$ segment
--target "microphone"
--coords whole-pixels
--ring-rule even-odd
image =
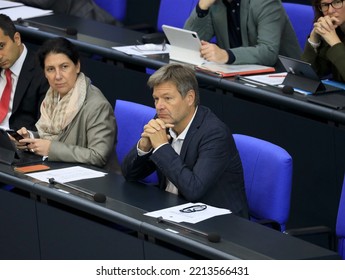
[[[102,203],[106,201],[106,197],[104,194],[100,193],[94,193],[86,191],[80,188],[75,187],[70,184],[68,184],[56,181],[54,178],[48,178],[49,184],[56,185],[54,184],[59,184],[64,186],[66,187],[74,190],[85,194],[93,198],[95,202]]]
[[[31,25],[35,27],[43,27],[48,28],[61,32],[65,33],[68,35],[74,36],[77,35],[78,32],[76,28],[72,27],[70,27],[62,28],[46,24],[23,19],[18,17],[17,22],[20,24],[26,27],[30,27]]]
[[[294,92],[294,91],[293,87],[286,85],[282,88],[282,92],[285,94],[293,94]]]
[[[210,232],[211,233],[206,233],[190,228],[180,224],[176,223],[172,221],[167,220],[160,216],[160,217],[157,218],[158,223],[162,223],[173,226],[177,227],[187,232],[193,233],[199,236],[205,237],[208,241],[215,243],[216,243],[220,242],[221,238],[221,237],[218,233]]]

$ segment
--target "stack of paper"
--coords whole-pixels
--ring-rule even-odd
[[[49,15],[53,14],[53,10],[45,10],[33,7],[26,6],[19,3],[7,1],[1,1],[0,4],[0,13],[6,14],[10,17],[12,21],[16,21],[19,18],[26,19],[36,17]],[[9,3],[13,3],[11,4],[7,4]]]
[[[10,8],[24,5],[23,3],[8,1],[0,0],[0,9]]]

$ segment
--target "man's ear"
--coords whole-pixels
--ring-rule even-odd
[[[193,105],[195,102],[195,91],[191,89],[191,90],[188,91],[186,96],[188,99],[188,103],[189,105]]]
[[[13,38],[15,43],[19,46],[21,45],[21,37],[19,32],[17,32],[14,34],[14,38]]]

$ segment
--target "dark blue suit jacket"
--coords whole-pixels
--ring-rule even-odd
[[[34,53],[28,51],[20,73],[15,91],[11,116],[9,120],[10,128],[17,130],[25,126],[27,129],[37,131],[35,124],[39,118],[40,114],[40,106],[49,87],[48,82],[38,62]]]
[[[147,155],[139,157],[137,154],[136,146],[131,150],[124,160],[122,166],[123,174],[127,180],[139,180],[144,178],[154,171],[158,170],[159,182],[161,188],[165,190],[167,177],[178,189],[179,194],[187,200],[193,202],[202,202],[217,207],[229,209],[236,214],[248,218],[248,208],[244,186],[243,170],[239,155],[231,133],[228,127],[213,113],[207,107],[199,106],[197,112],[184,141],[180,155],[178,155],[170,145],[164,145],[156,151]]]

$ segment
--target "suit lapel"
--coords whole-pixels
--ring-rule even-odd
[[[184,141],[181,149],[180,156],[183,161],[185,160],[186,154],[187,149],[193,138],[193,137],[200,127],[207,112],[204,107],[203,107],[199,105],[198,108],[197,112],[193,121],[187,133],[186,137]],[[159,186],[160,188],[165,190],[167,184],[166,183],[167,180],[164,174],[161,173],[159,169],[157,169],[157,173],[159,178]]]
[[[18,78],[17,86],[16,86],[14,98],[12,111],[13,113],[17,111],[19,104],[20,106],[21,101],[24,97],[27,88],[32,80],[32,76],[34,75],[34,57],[29,54],[29,52],[28,52],[23,64],[20,74]],[[25,73],[24,75],[21,73]]]
[[[194,134],[197,132],[203,121],[204,117],[206,113],[205,109],[201,106],[198,106],[198,109],[193,121],[186,135],[186,137],[183,143],[180,154],[180,155],[183,161],[184,160],[186,155],[186,152],[190,143],[193,138]]]

